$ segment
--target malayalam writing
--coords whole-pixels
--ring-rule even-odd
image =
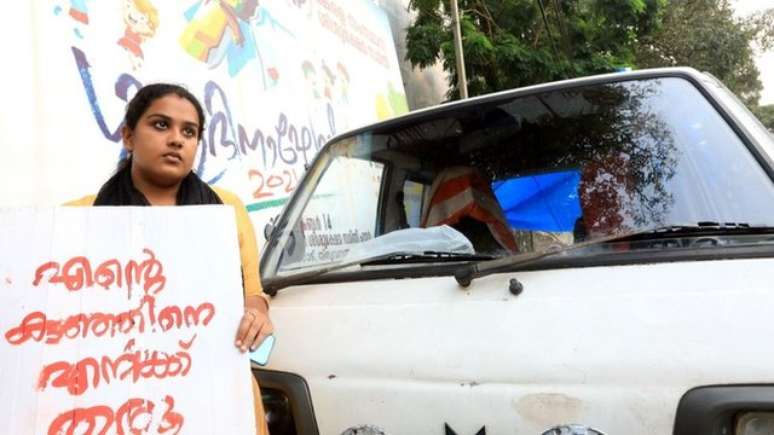
[[[306,245],[312,248],[305,253],[303,262],[308,263],[336,261],[344,257],[349,251],[348,246],[365,242],[372,239],[373,235],[371,231],[353,228],[337,231],[331,215],[326,212],[310,216],[305,216],[301,219],[300,226],[303,233]],[[331,247],[341,247],[345,248],[331,249]]]
[[[187,377],[194,363],[191,351],[198,334],[192,328],[207,327],[216,314],[216,307],[208,301],[192,305],[169,305],[161,307],[157,302],[167,283],[163,265],[152,249],[142,250],[143,258],[122,262],[115,258],[96,263],[83,256],[75,256],[63,262],[51,260],[40,264],[35,270],[31,283],[34,289],[47,284],[49,292],[63,287],[69,295],[91,288],[101,291],[125,290],[128,298],[120,297],[131,302],[131,289],[137,287],[142,289],[135,307],[116,312],[76,312],[57,319],[40,310],[30,311],[14,326],[5,331],[4,338],[11,346],[21,346],[31,341],[56,346],[68,340],[111,338],[121,335],[128,336],[122,353],[87,355],[74,360],[64,359],[43,363],[35,386],[40,393],[50,389],[61,389],[73,397],[118,382],[138,383],[148,379],[162,380]],[[158,407],[151,399],[131,398],[115,409],[103,404],[67,410],[56,417],[49,426],[48,434],[72,433],[83,428],[87,434],[101,434],[109,431],[119,433],[146,433],[154,428],[157,433],[179,434],[185,420],[183,414],[173,410],[175,398],[166,393],[162,400],[164,407]],[[169,334],[176,331],[191,331],[177,341],[172,349],[142,349],[137,346],[134,336],[145,333]]]
[[[217,82],[210,80],[204,84],[202,103],[208,119],[205,126],[205,132],[200,142],[199,159],[196,172],[209,183],[215,183],[225,174],[228,168],[222,168],[224,162],[251,156],[258,156],[260,169],[269,170],[277,168],[280,163],[289,166],[308,164],[327,141],[337,133],[336,117],[331,103],[326,103],[323,122],[327,125],[319,125],[309,118],[305,120],[292,119],[284,112],[278,111],[273,115],[267,114],[264,119],[273,120],[268,129],[257,128],[251,129],[234,119],[227,94]],[[91,72],[92,67],[86,55],[80,48],[73,46],[72,51],[76,66],[94,118],[104,137],[113,142],[120,142],[123,120],[113,129],[109,128],[102,109],[105,103],[97,92]],[[129,101],[130,91],[139,89],[144,85],[130,73],[121,73],[114,82],[114,94],[124,105]],[[213,160],[220,160],[221,166],[214,165]]]
[[[388,56],[386,54],[386,45],[383,39],[365,25],[360,22],[355,16],[350,13],[345,12],[343,7],[331,0],[318,0],[319,5],[322,7],[318,15],[319,20],[322,27],[334,34],[344,42],[349,44],[357,50],[385,68],[389,68]]]
[[[57,416],[50,426],[47,435],[74,434],[76,429],[86,429],[86,434],[98,434],[102,435],[107,433],[128,434],[136,434],[150,432],[153,421],[160,421],[155,427],[157,434],[178,434],[183,427],[184,417],[173,409],[175,401],[170,395],[166,395],[162,400],[166,408],[157,410],[154,401],[140,398],[131,398],[115,410],[108,406],[98,405],[86,408],[77,408],[64,412]]]
[[[120,288],[125,283],[128,288],[130,297],[133,284],[144,282],[143,289],[146,293],[155,295],[165,287],[166,279],[163,274],[163,265],[155,258],[155,254],[149,248],[142,251],[149,257],[140,263],[132,259],[124,266],[116,259],[110,259],[99,264],[96,268],[92,268],[91,263],[86,257],[80,256],[72,258],[63,264],[53,261],[47,262],[37,268],[33,282],[33,286],[38,286],[44,278],[44,275],[49,274],[48,282],[54,284],[64,284],[69,291],[76,291],[86,287],[93,287],[95,283],[107,290],[114,285]]]
[[[72,395],[81,395],[90,388],[97,388],[101,381],[108,384],[117,379],[122,381],[128,378],[133,384],[142,379],[152,378],[163,379],[168,377],[185,376],[189,372],[192,362],[190,355],[187,351],[191,348],[196,335],[188,341],[179,340],[179,350],[173,354],[161,351],[137,350],[131,351],[133,338],[127,345],[124,352],[115,358],[104,356],[100,358],[88,357],[82,359],[75,363],[64,361],[58,361],[45,365],[41,371],[37,386],[40,391],[46,390],[51,380],[51,387],[64,388]]]
[[[17,326],[10,329],[5,333],[6,340],[13,345],[20,345],[30,340],[54,345],[59,344],[62,338],[73,339],[106,336],[112,338],[118,334],[125,335],[136,333],[145,333],[148,327],[153,332],[167,332],[174,328],[181,329],[184,325],[187,329],[201,324],[205,326],[210,322],[215,313],[215,308],[211,303],[205,302],[196,307],[190,306],[181,307],[176,305],[167,306],[158,311],[155,300],[154,296],[146,295],[141,298],[138,307],[117,313],[105,313],[101,312],[72,314],[63,319],[51,318],[41,311],[34,311],[26,315]]]

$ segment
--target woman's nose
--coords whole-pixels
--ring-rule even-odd
[[[182,148],[184,141],[184,137],[182,132],[172,129],[169,136],[168,141],[168,145],[177,148]]]

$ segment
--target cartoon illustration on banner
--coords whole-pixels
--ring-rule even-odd
[[[46,98],[46,113],[57,113],[83,128],[64,130],[59,140],[74,146],[68,151],[82,157],[80,168],[53,166],[37,171],[51,176],[31,180],[57,202],[88,193],[82,186],[98,187],[109,171],[123,155],[120,144],[121,117],[125,104],[144,83],[169,81],[186,85],[202,102],[208,117],[194,170],[207,182],[228,188],[241,196],[259,229],[284,203],[312,159],[329,138],[353,128],[408,111],[391,32],[385,13],[369,0],[350,2],[326,0],[261,2],[254,0],[194,1],[185,3],[138,0],[96,2],[92,0],[58,0],[53,6],[36,3],[28,13],[40,17],[38,33],[43,36],[39,49],[56,63],[57,85],[69,90],[61,97]],[[59,144],[49,142],[30,144],[54,155]],[[42,128],[66,120],[41,119]],[[75,178],[63,185],[50,180]],[[8,204],[19,198],[4,198]],[[71,96],[79,88],[81,97]]]

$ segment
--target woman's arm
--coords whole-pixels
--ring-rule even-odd
[[[273,325],[268,313],[268,306],[263,298],[259,296],[250,296],[245,298],[245,312],[241,320],[237,333],[235,344],[241,351],[254,350],[260,345],[267,336],[273,333]]]
[[[245,309],[236,334],[235,345],[243,352],[257,348],[265,337],[273,333],[273,327],[269,314],[269,299],[263,292],[259,275],[259,261],[257,244],[252,223],[242,202],[232,193],[216,188],[216,192],[226,205],[231,205],[235,209],[244,287]]]

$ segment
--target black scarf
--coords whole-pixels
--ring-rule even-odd
[[[101,188],[94,202],[94,206],[149,206],[150,204],[146,197],[134,187],[131,177],[131,160],[123,163],[119,169]],[[191,205],[222,204],[222,201],[215,192],[192,171],[181,182],[176,199],[176,205]]]

